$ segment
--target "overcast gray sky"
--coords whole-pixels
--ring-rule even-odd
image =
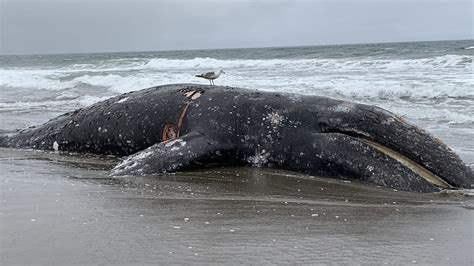
[[[263,0],[252,1],[234,0],[198,0],[194,1],[171,0],[0,0],[0,10],[1,54],[8,54],[137,51],[171,50],[213,48],[288,46],[330,44],[433,40],[473,39],[473,0],[468,0],[336,0],[293,1],[285,0],[277,1]]]

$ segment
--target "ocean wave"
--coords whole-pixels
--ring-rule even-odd
[[[85,95],[72,99],[65,99],[43,100],[20,101],[10,102],[0,102],[0,112],[9,113],[17,113],[21,112],[24,113],[28,113],[42,111],[46,111],[50,112],[55,111],[72,110],[93,104],[97,102],[105,100],[110,97],[101,97],[89,95]]]
[[[198,57],[191,59],[178,59],[156,58],[147,59],[143,58],[132,58],[110,59],[93,63],[76,63],[55,69],[40,69],[30,68],[26,69],[18,68],[14,68],[9,70],[26,70],[48,73],[54,72],[58,74],[63,74],[87,71],[92,72],[117,71],[143,70],[150,69],[161,70],[184,69],[206,69],[225,68],[229,69],[236,68],[270,68],[274,67],[279,68],[288,67],[292,68],[309,67],[327,67],[331,68],[350,67],[370,68],[371,67],[384,67],[396,69],[410,67],[459,67],[472,65],[474,56],[462,55],[445,55],[433,57],[416,59],[391,59],[361,58],[327,59],[323,58],[311,59],[218,59],[207,57]],[[5,69],[0,69],[0,71],[5,71]]]
[[[388,109],[400,116],[413,121],[428,121],[428,124],[435,126],[439,130],[440,125],[447,127],[459,125],[474,125],[474,116],[470,115],[474,112],[474,108],[470,107],[463,108],[463,110],[457,110],[451,106],[442,106],[438,104],[428,103],[423,104],[419,103],[414,103],[409,105],[398,103],[386,103],[388,102],[382,104],[384,108]],[[472,134],[472,129],[468,131]]]
[[[22,112],[35,112],[44,110],[47,111],[51,111],[65,109],[62,107],[79,107],[79,103],[77,101],[65,100],[50,100],[46,101],[27,101],[5,102],[0,102],[0,112],[13,112],[17,113]]]
[[[338,84],[329,89],[327,93],[331,90],[336,94],[346,96],[357,99],[363,98],[378,99],[433,99],[456,98],[468,98],[474,100],[474,87],[460,86],[453,84],[417,84],[403,83],[396,81],[369,81],[359,80],[350,84]]]
[[[281,59],[259,60],[222,60],[211,58],[177,59],[146,59],[132,58],[107,60],[99,64],[75,64],[59,69],[0,69],[1,87],[55,90],[66,90],[85,86],[98,87],[116,93],[121,93],[167,83],[185,83],[206,82],[194,77],[194,74],[213,68],[225,68],[227,73],[217,80],[217,84],[255,89],[291,91],[296,93],[319,94],[322,89],[325,94],[346,96],[352,98],[404,98],[474,97],[473,76],[465,73],[472,73],[472,57],[459,55],[446,55],[431,58],[390,60],[348,59]]]
[[[54,70],[49,69],[45,70],[39,69],[16,69],[20,70],[43,71],[47,72],[52,71],[58,74],[67,74],[87,71],[88,72],[132,71],[147,70],[157,70],[166,71],[179,69],[186,70],[206,70],[220,68],[232,69],[251,68],[288,68],[292,69],[309,68],[315,68],[316,70],[320,67],[336,69],[341,68],[356,68],[369,69],[374,67],[378,68],[380,67],[389,69],[412,68],[453,67],[471,67],[474,56],[462,55],[444,55],[434,57],[414,59],[380,59],[367,57],[365,58],[351,58],[329,59],[325,58],[303,59],[219,59],[208,57],[198,57],[190,59],[149,58],[125,58],[111,59],[89,63],[80,63],[76,62],[70,65],[60,67]]]
[[[109,75],[95,76],[86,75],[73,79],[71,82],[75,84],[83,83],[84,84],[88,84],[92,86],[108,88],[111,92],[123,93],[128,92],[134,90],[141,89],[154,86],[158,84],[159,80],[149,75],[136,75],[124,77],[119,75],[113,74],[107,74]]]
[[[380,59],[357,59],[353,58],[341,59],[270,59],[264,60],[258,59],[254,60],[250,59],[243,60],[239,59],[227,60],[222,60],[206,57],[207,58],[182,59],[165,59],[159,58],[151,59],[143,65],[134,67],[141,69],[207,69],[224,68],[228,69],[239,68],[290,68],[295,69],[311,67],[315,68],[322,67],[336,68],[347,67],[352,68],[356,67],[360,68],[383,67],[390,69],[395,69],[411,67],[461,67],[471,64],[474,57],[470,56],[456,55],[445,55],[431,58],[413,59],[398,59],[394,60]]]
[[[0,85],[5,87],[22,88],[46,89],[51,90],[58,90],[66,88],[70,85],[66,82],[62,81],[58,72],[53,70],[32,70],[16,69],[12,70],[8,69],[0,69],[0,76],[2,77],[0,80]]]

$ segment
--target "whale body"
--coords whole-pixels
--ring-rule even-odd
[[[154,87],[117,96],[57,117],[40,126],[31,128],[12,136],[0,138],[0,146],[9,147],[129,156],[112,170],[112,175],[151,175],[214,166],[249,166],[277,168],[314,175],[361,181],[400,190],[419,192],[431,192],[443,189],[470,188],[474,182],[473,172],[448,146],[418,127],[410,124],[382,108],[322,97],[251,90],[229,87],[188,84],[175,84]]]

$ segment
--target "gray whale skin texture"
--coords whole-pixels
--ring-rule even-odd
[[[72,112],[64,114],[38,127],[33,127],[8,137],[0,137],[0,146],[5,147],[129,156],[112,170],[112,175],[156,175],[164,173],[207,167],[224,166],[251,166],[276,168],[313,175],[366,182],[395,189],[417,192],[431,192],[443,189],[472,188],[473,172],[454,152],[439,140],[421,129],[404,121],[392,113],[377,107],[322,97],[259,91],[228,87],[187,84],[174,84],[155,87],[123,94]]]

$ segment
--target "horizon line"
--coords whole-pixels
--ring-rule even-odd
[[[474,40],[474,39],[442,39],[440,40],[429,40],[407,41],[390,41],[372,42],[350,43],[319,44],[305,44],[301,45],[281,46],[266,46],[244,47],[235,47],[213,48],[182,49],[174,49],[152,50],[146,50],[124,51],[108,51],[86,52],[69,52],[47,53],[36,53],[14,54],[6,54],[0,53],[0,56],[38,56],[61,55],[68,55],[91,54],[101,54],[124,53],[141,53],[164,52],[174,52],[197,51],[226,50],[249,49],[284,48],[293,48],[325,46],[333,46],[356,45],[381,44],[411,43],[432,42],[464,41]]]

